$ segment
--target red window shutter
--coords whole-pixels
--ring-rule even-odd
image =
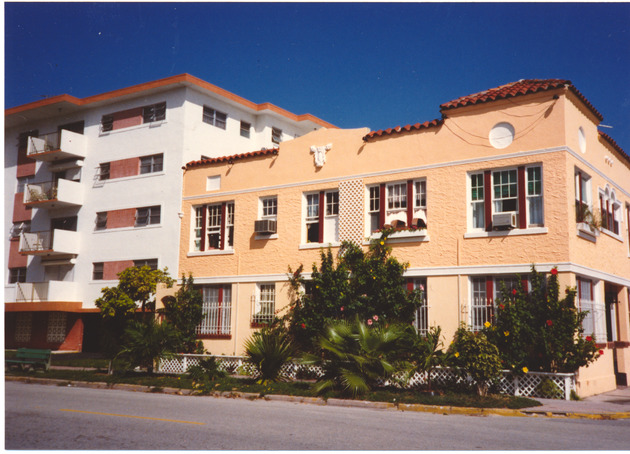
[[[413,198],[413,181],[408,179],[407,184],[407,227],[411,226],[413,218],[414,204],[415,202]]]
[[[527,279],[523,279],[521,280],[521,284],[523,288],[523,289],[527,294],[528,290],[528,281]]]
[[[319,222],[318,229],[319,227],[318,236],[318,242],[323,244],[324,240],[324,225],[325,203],[325,192],[320,190],[319,197]]]
[[[407,290],[407,291],[412,292],[414,289],[414,283],[412,279],[408,279],[406,284]]]
[[[491,174],[491,170],[484,171],[484,201],[485,221],[486,231],[492,231],[492,193]]]
[[[526,185],[525,168],[525,166],[518,167],[517,185],[518,197],[518,206],[519,228],[523,229],[527,227],[527,221],[526,198]]]
[[[379,188],[379,228],[383,228],[385,224],[386,204],[386,184],[382,183]]]

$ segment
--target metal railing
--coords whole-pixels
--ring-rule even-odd
[[[25,194],[25,198],[24,202],[28,203],[53,200],[57,199],[58,191],[58,184],[55,182],[46,182],[42,183],[35,183],[26,185]]]
[[[39,251],[52,249],[52,231],[44,231],[40,232],[25,232],[21,234],[20,242],[20,246],[19,250],[26,252]]]
[[[60,132],[53,132],[52,133],[44,134],[37,137],[29,137],[30,145],[28,155],[33,155],[47,152],[60,149]]]

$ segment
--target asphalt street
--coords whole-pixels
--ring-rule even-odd
[[[441,415],[436,414],[302,404],[289,402],[172,395],[85,388],[6,382],[5,387],[5,449],[154,450],[176,449],[201,450],[531,450],[537,449],[554,450],[624,450],[630,448],[630,419],[606,421],[525,417]]]

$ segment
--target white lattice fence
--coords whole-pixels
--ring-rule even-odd
[[[576,389],[574,374],[557,374],[538,372],[530,372],[520,377],[514,376],[508,371],[503,371],[498,383],[498,389],[500,393],[526,397],[552,398],[569,400],[571,391]],[[190,366],[198,365],[203,358],[208,358],[208,355],[185,354],[169,359],[164,359],[159,363],[158,372],[162,373],[179,374],[185,373]],[[256,376],[257,372],[254,365],[247,362],[246,357],[232,356],[214,356],[220,368],[231,374],[238,374]],[[284,377],[291,379],[315,379],[322,376],[324,372],[321,367],[294,363],[288,363],[283,366],[281,373]],[[465,379],[459,378],[452,369],[436,367],[431,372],[431,382],[435,385],[443,385],[449,383],[460,383]],[[382,384],[395,384],[399,386],[403,382],[405,387],[411,388],[427,384],[427,374],[417,372],[407,380],[404,373],[397,374],[393,380],[388,380]],[[543,389],[550,394],[542,395]]]

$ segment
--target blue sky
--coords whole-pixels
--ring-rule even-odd
[[[365,127],[380,129],[440,118],[439,105],[455,98],[524,78],[569,78],[600,112],[611,129],[602,129],[630,154],[630,3],[459,3],[76,3],[44,3],[5,3],[5,108],[64,93],[82,97],[186,72],[255,102],[270,102],[298,114],[311,113],[342,128]]]

